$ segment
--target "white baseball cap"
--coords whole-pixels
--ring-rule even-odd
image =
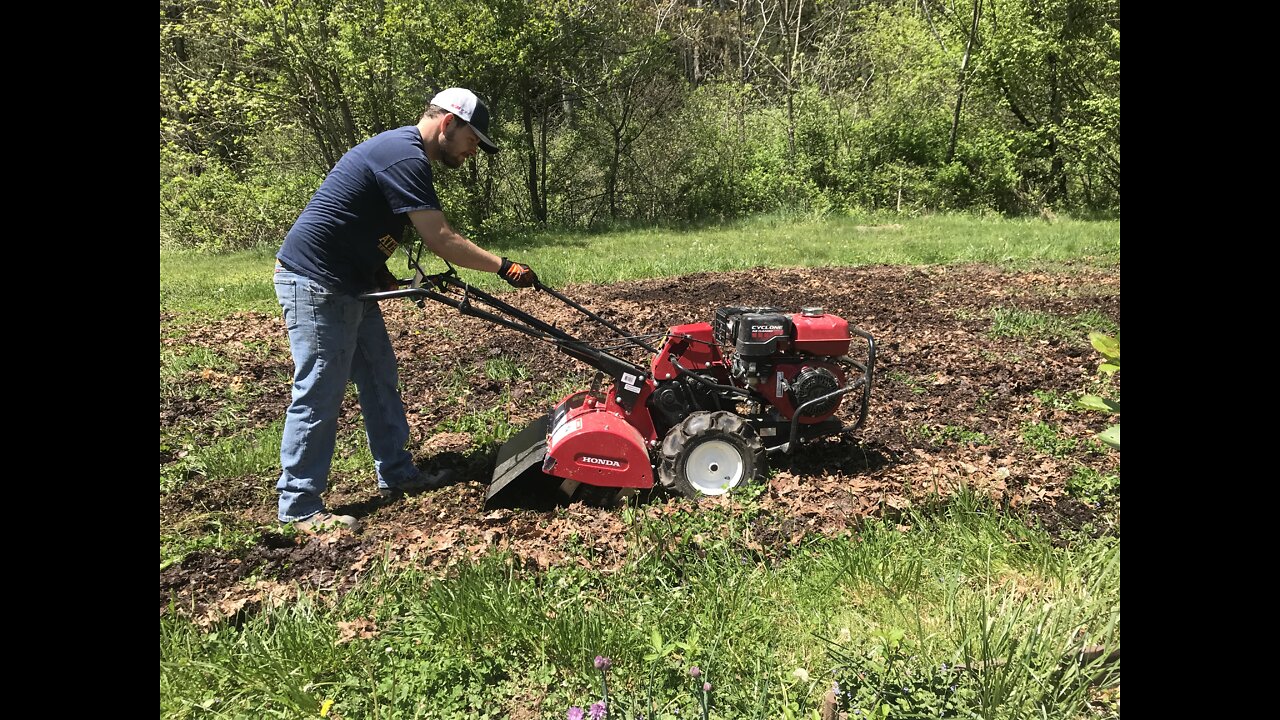
[[[479,139],[479,146],[489,154],[497,153],[498,149],[488,136],[490,115],[486,105],[472,92],[464,88],[454,87],[440,92],[431,99],[430,104],[442,108],[469,124]]]

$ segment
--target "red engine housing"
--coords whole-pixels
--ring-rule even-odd
[[[849,351],[851,341],[848,322],[839,316],[827,314],[815,315],[794,314],[790,316],[795,335],[793,343],[795,351],[818,356],[836,357],[846,355]]]

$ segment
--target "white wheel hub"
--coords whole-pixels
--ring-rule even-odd
[[[733,444],[720,440],[709,440],[699,445],[689,454],[685,467],[686,474],[689,481],[700,493],[713,496],[723,494],[737,485],[742,480],[744,472],[744,461],[739,451]]]

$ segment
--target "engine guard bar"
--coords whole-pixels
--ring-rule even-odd
[[[859,328],[849,327],[850,332],[864,338],[868,344],[867,362],[864,364],[846,356],[839,359],[863,371],[863,376],[841,388],[805,402],[798,407],[793,414],[791,422],[790,437],[785,452],[790,455],[796,449],[801,419],[807,409],[832,399],[839,398],[861,386],[863,390],[857,419],[854,424],[848,431],[857,431],[863,424],[867,416],[874,372],[875,354],[875,342],[872,336]]]

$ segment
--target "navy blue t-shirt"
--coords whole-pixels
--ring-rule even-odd
[[[349,150],[332,169],[288,233],[277,256],[288,269],[308,277],[333,290],[355,294],[377,288],[376,273],[399,246],[410,210],[441,209],[433,184],[431,164],[425,153],[420,132],[416,126],[408,126],[381,133]]]

